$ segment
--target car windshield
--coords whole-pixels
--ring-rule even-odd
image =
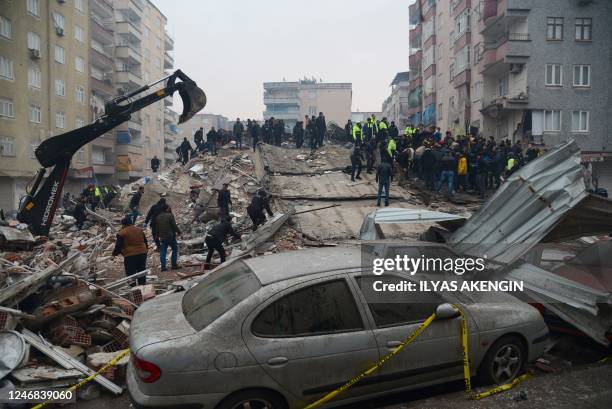
[[[261,288],[261,283],[249,267],[243,261],[236,261],[202,279],[197,285],[187,291],[182,301],[182,307],[184,315],[192,327],[198,331],[203,329],[233,307]]]

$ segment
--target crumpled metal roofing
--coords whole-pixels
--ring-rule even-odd
[[[360,230],[360,239],[365,240],[373,240],[380,239],[379,235],[376,229],[376,224],[395,223],[425,223],[451,221],[464,221],[465,217],[442,212],[419,209],[395,208],[381,208],[370,213],[365,217]]]
[[[550,233],[566,213],[588,197],[580,168],[580,149],[574,141],[570,141],[554,148],[544,155],[530,163],[509,177],[474,216],[448,238],[448,243],[460,253],[481,257],[485,256],[500,263],[510,263],[521,256]]]

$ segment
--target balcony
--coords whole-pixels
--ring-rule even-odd
[[[423,76],[422,74],[423,79],[426,79],[432,76],[435,76],[436,74],[436,64],[430,64],[423,72]]]
[[[112,175],[115,173],[115,169],[114,164],[110,163],[112,164],[94,164],[93,166],[93,170],[96,175],[101,175],[103,174],[108,175]]]
[[[299,120],[300,116],[300,114],[298,111],[294,112],[284,112],[268,111],[264,111],[263,115],[265,119],[272,117],[276,119],[289,120]]]
[[[478,64],[480,74],[493,73],[497,70],[507,70],[510,64],[525,64],[531,55],[530,35],[526,33],[504,33],[497,41],[485,43],[484,50],[481,61]]]
[[[528,91],[517,92],[515,97],[501,96],[493,97],[485,100],[483,107],[480,111],[485,115],[496,119],[505,110],[523,110],[527,108],[529,103]]]
[[[428,49],[430,47],[435,46],[436,42],[436,35],[434,34],[430,36],[429,37],[424,43],[423,46],[424,49]]]
[[[164,55],[164,69],[172,69],[174,66],[174,60],[172,56],[170,56],[168,52],[165,52]]]
[[[143,10],[143,4],[141,0],[114,0],[114,8],[120,11],[124,15],[131,19],[140,20],[142,16]]]
[[[114,66],[113,62],[112,57],[103,50],[96,49],[94,48],[90,48],[90,61],[91,65],[96,67],[102,70],[103,72],[112,71]]]
[[[454,19],[466,9],[471,7],[471,0],[452,0],[451,4],[452,15]]]
[[[274,104],[287,105],[292,105],[299,108],[299,100],[297,95],[293,97],[289,96],[282,96],[270,95],[264,94],[264,105]]]
[[[139,27],[134,23],[130,21],[124,21],[115,23],[115,31],[119,34],[129,42],[138,43],[142,40],[142,33]]]
[[[467,45],[471,44],[471,32],[469,31],[465,31],[458,36],[454,38],[453,50],[454,54],[455,54],[462,49]]]
[[[129,88],[133,88],[140,87],[143,83],[140,75],[135,73],[131,71],[115,71],[115,82],[118,84],[124,84]]]
[[[92,146],[95,146],[107,149],[113,149],[115,145],[115,139],[112,134],[108,132],[103,135],[95,139],[91,142]]]
[[[479,27],[481,34],[485,35],[494,34],[498,30],[502,30],[510,25],[514,19],[525,19],[529,13],[532,6],[533,0],[484,0],[482,10],[482,19],[479,23]]]
[[[115,151],[117,155],[130,155],[128,154],[142,155],[143,153],[143,148],[141,144],[140,145],[136,144],[120,144],[118,142],[115,148]]]
[[[132,116],[131,120],[128,121],[128,127],[131,133],[133,134],[137,134],[142,132],[142,125],[139,118],[137,118],[134,116]]]
[[[130,64],[140,64],[142,60],[142,56],[139,49],[130,44],[125,45],[117,45],[115,48],[115,53],[116,57],[126,60]]]
[[[426,95],[423,96],[423,104],[426,106],[433,104],[435,104],[436,100],[436,94],[434,91],[433,93]]]
[[[166,51],[170,51],[174,49],[174,41],[172,37],[170,36],[168,32],[165,32],[164,39],[164,46]]]
[[[112,22],[111,20],[102,20],[96,17],[92,16],[91,20],[92,24],[90,24],[91,30],[91,37],[100,43],[104,46],[108,45],[112,45],[114,41],[114,37],[111,29],[110,29]]]
[[[90,0],[89,3],[90,11],[100,17],[104,19],[109,19],[113,18],[113,8],[112,3],[108,0]]]
[[[107,100],[116,95],[116,88],[112,85],[112,81],[108,80],[99,80],[93,77],[90,77],[90,87],[92,91],[96,94],[101,96],[103,100]]]
[[[467,65],[466,67],[453,78],[453,86],[456,88],[468,83],[471,81],[471,71]]]

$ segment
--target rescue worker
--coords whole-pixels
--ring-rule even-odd
[[[347,140],[350,140],[352,136],[353,130],[353,124],[351,119],[349,119],[346,124],[344,128],[345,134],[347,138]]]
[[[324,117],[323,112],[319,112],[319,116],[316,119],[317,141],[317,145],[318,147],[322,147],[324,138],[327,128],[325,116]]]
[[[161,162],[157,155],[154,155],[150,162],[151,168],[153,173],[157,173],[157,172],[159,169]]]
[[[100,203],[102,198],[100,187],[96,185],[93,189],[93,193],[90,197],[91,201],[91,207],[94,212]]]
[[[242,136],[244,131],[244,127],[240,120],[238,117],[233,127],[233,131],[236,143],[236,147],[239,149],[242,149]]]
[[[156,245],[157,252],[160,250],[160,243],[158,233],[156,218],[163,210],[166,204],[166,200],[163,196],[156,203],[152,205],[147,213],[145,220],[145,227],[150,224],[151,232],[153,238]]]
[[[316,124],[316,119],[314,115],[311,115],[313,116],[309,119],[307,127],[308,133],[310,137],[310,147],[311,151],[315,151],[317,148],[317,137],[318,139]]]
[[[210,269],[210,263],[215,250],[219,253],[220,259],[220,263],[224,263],[226,259],[226,253],[223,244],[229,234],[240,241],[241,237],[233,229],[229,218],[221,219],[221,222],[213,226],[207,233],[205,238],[205,242],[208,249],[205,266],[205,269]]]
[[[209,154],[210,152],[212,156],[217,154],[217,141],[219,137],[213,126],[207,134],[207,142],[209,146]]]
[[[355,179],[361,179],[360,175],[363,165],[363,154],[360,146],[356,144],[350,156],[351,162],[351,181],[355,182]]]
[[[76,226],[78,230],[82,230],[84,222],[86,219],[86,201],[85,199],[82,195],[78,200],[76,206],[75,206],[73,214],[76,220]]]
[[[387,144],[387,152],[391,161],[393,161],[395,154],[397,150],[397,145],[395,140],[390,134],[389,139],[389,140]],[[381,122],[381,124],[383,123],[385,122]]]
[[[251,137],[252,141],[253,152],[255,152],[256,146],[259,142],[259,140],[261,129],[257,121],[253,121],[253,123],[251,129]]]
[[[121,253],[124,258],[124,265],[126,276],[129,276],[145,270],[147,257],[148,245],[144,231],[140,228],[133,225],[132,218],[129,214],[122,221],[122,229],[117,233],[115,246],[112,255],[116,256]],[[138,277],[138,284],[142,285],[146,284],[146,276]]]
[[[140,186],[137,191],[132,197],[130,200],[129,204],[129,208],[131,212],[130,216],[132,217],[132,224],[135,224],[137,218],[139,214],[139,209],[140,201],[144,192],[144,186]]]
[[[361,127],[361,122],[358,122],[352,126],[352,135],[355,146],[360,146],[363,142],[363,135]]]
[[[389,191],[390,183],[393,178],[393,169],[391,164],[387,161],[382,161],[378,167],[376,175],[376,180],[378,183],[377,206],[381,206],[382,193],[385,189],[385,206],[389,206]]]
[[[174,217],[169,206],[166,203],[159,215],[155,218],[155,222],[160,243],[160,261],[161,271],[167,271],[166,264],[167,253],[168,247],[171,247],[172,252],[171,259],[171,268],[174,270],[181,268],[177,263],[178,259],[178,246],[176,238],[181,232],[177,225]]]
[[[257,193],[253,198],[250,204],[247,208],[247,212],[253,223],[253,231],[257,230],[258,227],[266,222],[266,217],[264,213],[264,209],[270,217],[273,217],[273,213],[270,208],[269,203],[269,198],[264,189],[260,189]]]
[[[184,139],[180,146],[181,154],[182,164],[185,165],[189,159],[189,154],[193,149],[190,143],[185,136]]]
[[[297,121],[293,129],[292,135],[293,135],[296,144],[296,148],[299,149],[302,147],[304,139],[304,132],[303,125],[301,121]]]
[[[218,190],[217,204],[219,208],[219,218],[225,218],[229,217],[230,207],[232,204],[231,198],[231,194],[228,188],[229,184],[226,182],[222,184],[222,189]]]
[[[194,137],[194,143],[196,144],[196,148],[198,152],[200,152],[204,150],[203,141],[204,143],[203,128],[204,127],[201,127],[195,132]]]

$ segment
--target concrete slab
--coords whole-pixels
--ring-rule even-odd
[[[271,174],[293,175],[314,174],[320,174],[326,171],[340,170],[350,165],[350,150],[341,146],[325,146],[317,151],[312,156],[309,149],[287,149],[265,144],[260,144],[261,149],[260,153],[267,170]]]

